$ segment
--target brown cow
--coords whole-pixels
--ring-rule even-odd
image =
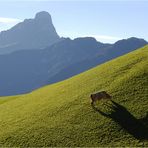
[[[92,100],[91,104],[92,104],[98,100],[105,99],[111,99],[112,97],[105,91],[100,91],[102,92],[98,92],[94,94],[90,94],[92,95],[90,96]]]

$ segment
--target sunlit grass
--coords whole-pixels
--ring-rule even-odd
[[[148,64],[148,46],[145,47],[126,55],[101,65],[88,71],[67,80],[41,88],[29,94],[13,97],[2,97],[0,101],[0,146],[21,146],[25,147],[28,146],[32,147],[47,146],[148,146],[148,141],[145,139],[137,139],[120,125],[115,122],[112,118],[107,118],[92,108],[90,104],[90,94],[97,91],[104,90],[108,92],[112,96],[114,101],[126,108],[136,119],[144,118],[148,109],[147,91],[148,77],[147,62]],[[107,102],[101,101],[95,105],[97,109],[107,113],[112,112],[112,109],[106,106]],[[110,100],[108,104],[113,105]]]

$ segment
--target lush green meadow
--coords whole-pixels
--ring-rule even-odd
[[[46,86],[28,94],[24,95],[0,98],[0,146],[4,147],[7,146],[31,147],[50,146],[114,146],[148,146],[148,94],[148,45],[144,47],[126,55],[113,60],[69,79],[55,84]],[[114,102],[110,101],[107,102],[103,100],[99,102],[94,106],[91,106],[90,94],[97,91],[100,91],[105,90],[111,95]]]

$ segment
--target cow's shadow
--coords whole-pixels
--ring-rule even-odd
[[[143,118],[139,119],[135,118],[125,107],[113,101],[112,100],[112,104],[111,105],[107,105],[110,109],[111,107],[111,111],[112,112],[108,113],[103,112],[93,105],[92,104],[93,109],[102,115],[108,118],[110,118],[114,121],[130,134],[134,136],[136,139],[143,140],[148,140],[148,114]]]

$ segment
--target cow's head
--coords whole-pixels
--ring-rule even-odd
[[[107,93],[105,92],[106,97],[110,99],[113,97],[111,96]]]

